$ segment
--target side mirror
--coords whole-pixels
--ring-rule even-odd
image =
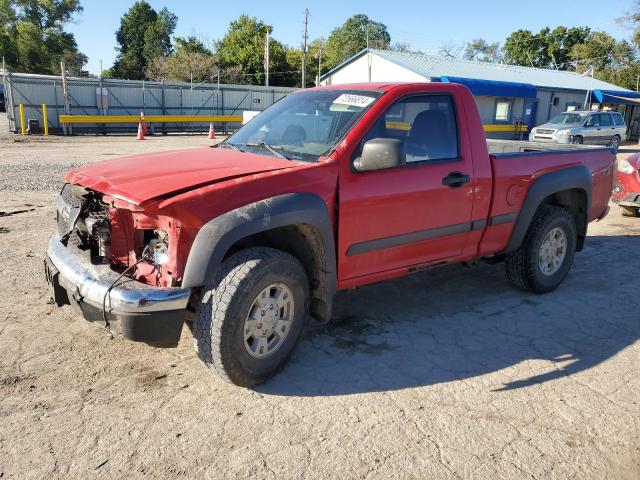
[[[397,167],[405,164],[406,160],[405,154],[403,150],[402,140],[390,138],[376,138],[366,142],[363,147],[361,156],[354,161],[353,166],[357,172],[362,172],[379,170]]]

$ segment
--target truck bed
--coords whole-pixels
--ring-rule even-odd
[[[490,154],[498,157],[504,154],[508,154],[532,152],[554,152],[606,150],[611,151],[611,147],[573,144],[561,144],[541,142],[508,140],[487,139],[487,145]]]
[[[493,198],[488,218],[507,218],[511,215],[517,215],[521,210],[531,184],[541,175],[569,167],[584,166],[592,173],[592,190],[590,211],[588,216],[590,221],[600,217],[607,211],[612,186],[613,170],[615,159],[615,152],[609,147],[574,145],[563,145],[533,142],[486,140],[490,154],[493,182]],[[505,239],[509,238],[514,224],[506,222],[502,224],[489,225],[485,234],[480,248],[480,252],[499,251],[505,247]]]

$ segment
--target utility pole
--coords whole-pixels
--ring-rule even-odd
[[[372,60],[371,53],[369,49],[370,48],[369,35],[369,22],[367,22],[365,32],[366,30],[366,45],[367,51],[368,73],[368,82],[371,83],[372,77],[371,71],[372,69]]]
[[[264,67],[265,71],[265,86],[269,86],[269,69],[270,55],[269,57],[270,51],[270,40],[269,31],[267,31],[265,41]]]
[[[369,22],[367,22],[366,25],[365,29],[366,35],[366,48],[368,49],[370,48],[369,37]]]
[[[99,115],[103,116],[105,114],[104,110],[103,93],[103,66],[102,59],[100,59],[100,63],[99,86],[99,93],[98,97],[99,101]]]
[[[67,73],[65,63],[61,61],[60,65],[61,69],[63,91],[64,107],[65,114],[68,115],[70,114],[70,107],[68,90],[67,81]],[[72,125],[63,124],[63,131],[65,136],[67,133],[72,134]]]
[[[320,86],[321,70],[322,49],[322,44],[319,45],[318,54],[318,72],[317,77],[316,86]]]
[[[305,8],[304,17],[304,30],[303,39],[302,72],[302,88],[306,88],[306,61],[307,51],[308,29],[308,22],[309,12],[308,8]]]

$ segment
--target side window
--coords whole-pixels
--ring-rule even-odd
[[[612,121],[611,116],[610,114],[600,114],[600,126],[610,126],[612,125]]]
[[[595,127],[600,126],[600,115],[598,114],[592,114],[587,121],[586,126],[589,127]]]
[[[508,100],[497,100],[496,105],[494,119],[497,122],[510,122],[511,118],[512,102]]]
[[[616,126],[622,126],[625,124],[624,119],[620,113],[616,113],[612,114],[614,122]]]
[[[389,107],[385,113],[371,128],[365,137],[364,142],[376,138],[396,138],[402,141],[407,163],[433,160],[454,159],[458,158],[458,135],[456,121],[451,97],[444,95],[431,95],[411,97],[401,100]]]

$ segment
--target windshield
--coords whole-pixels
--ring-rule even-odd
[[[220,146],[291,159],[315,162],[334,148],[366,110],[380,97],[381,92],[371,91],[339,90],[319,90],[293,93],[274,104],[245,125]]]
[[[551,119],[548,123],[553,124],[581,124],[586,118],[587,114],[567,113],[563,113]]]

